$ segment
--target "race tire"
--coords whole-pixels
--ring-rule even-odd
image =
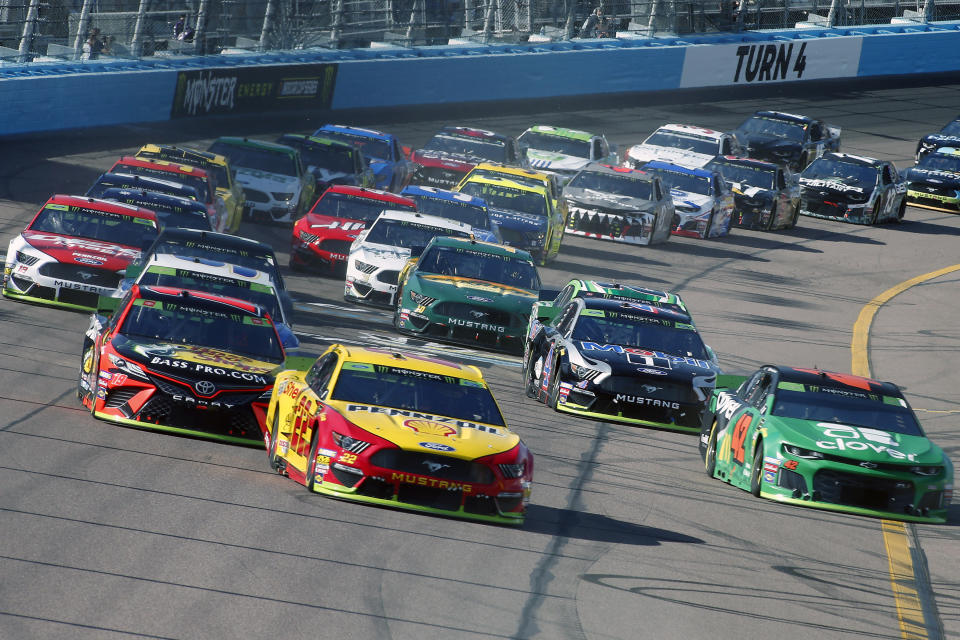
[[[267,452],[270,467],[275,471],[280,472],[280,461],[277,455],[277,442],[279,434],[279,403],[276,408],[271,430],[270,446]]]
[[[880,217],[880,213],[884,205],[884,199],[882,195],[878,200],[876,205],[874,209],[872,217],[869,223],[871,225],[875,225],[881,222]]]
[[[761,440],[757,443],[753,459],[753,467],[751,471],[751,475],[750,492],[756,497],[760,497],[761,493],[762,476],[763,472],[763,442]]]
[[[394,306],[393,323],[395,329],[401,332],[400,321],[400,316],[402,309],[402,289],[398,289],[397,293],[396,302]]]
[[[522,371],[524,378],[524,390],[527,397],[535,399],[538,399],[538,377],[534,376],[535,370],[534,365],[539,356],[531,348],[531,352],[525,363]]]
[[[896,222],[900,223],[904,220],[907,203],[905,197],[898,210]]]
[[[716,465],[717,436],[716,431],[717,425],[715,420],[711,428],[705,458],[705,470],[708,476],[713,478],[715,473]]]
[[[766,231],[770,231],[774,228],[776,220],[777,214],[777,204],[775,201],[772,205],[770,213],[768,222],[764,230]]]
[[[309,491],[313,492],[315,484],[315,469],[319,435],[318,429],[315,426],[312,434],[305,471],[306,486]]]
[[[296,272],[302,272],[306,269],[299,263],[294,261],[292,257],[289,260],[288,265],[291,271]]]
[[[548,389],[546,403],[550,408],[555,410],[558,404],[560,385],[559,358],[557,358],[552,369],[553,373]]]
[[[80,379],[87,377],[89,382],[89,371],[84,370],[87,365],[86,360],[88,351],[92,351],[93,343],[89,339],[85,337],[83,347],[81,351],[81,364],[78,376],[76,395],[77,395],[77,399],[82,401],[84,392],[80,384]],[[92,352],[90,355],[92,366]]]
[[[710,235],[716,213],[714,210],[708,220],[707,226],[706,226],[703,238],[706,239],[710,238]]]
[[[793,215],[791,220],[787,228],[791,229],[795,228],[800,214],[800,206],[799,201],[794,210]]]

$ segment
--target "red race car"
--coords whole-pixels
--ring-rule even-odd
[[[290,259],[290,267],[295,270],[325,266],[330,269],[345,268],[350,247],[357,235],[373,222],[384,209],[416,211],[416,206],[413,200],[384,191],[344,185],[334,185],[326,190],[307,215],[296,221],[293,231]]]

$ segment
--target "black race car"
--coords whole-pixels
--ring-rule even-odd
[[[555,410],[606,420],[697,433],[720,371],[713,353],[702,341],[689,315],[681,311],[627,300],[602,298],[575,298],[551,321],[545,324],[532,315],[525,345],[523,376],[527,395],[542,401]]]
[[[799,212],[799,187],[797,176],[784,166],[765,161],[731,156],[718,156],[703,168],[718,171],[733,189],[735,205],[730,226],[759,230],[788,229],[795,226]]]
[[[773,111],[758,111],[744,121],[734,132],[749,157],[788,165],[792,171],[801,171],[816,158],[828,151],[840,151],[840,128],[806,116]]]
[[[915,206],[951,212],[960,212],[960,148],[942,147],[921,157],[915,166],[902,172],[907,184],[907,201]]]
[[[800,213],[804,215],[859,224],[875,224],[887,221],[901,221],[905,213],[907,186],[891,162],[872,158],[840,153],[827,153],[816,160],[802,172],[800,177],[801,195]]]
[[[919,141],[916,151],[916,158],[918,162],[925,155],[941,147],[960,147],[960,116],[945,125],[939,132],[926,135]]]
[[[416,168],[410,183],[447,189],[453,189],[471,169],[481,162],[490,162],[512,166],[526,166],[525,157],[519,153],[517,143],[514,138],[489,131],[467,127],[445,126],[430,139],[424,147],[413,152],[410,157]]]

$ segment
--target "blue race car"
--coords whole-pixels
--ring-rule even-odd
[[[467,223],[472,226],[472,232],[476,240],[488,242],[502,243],[499,225],[491,219],[486,203],[483,199],[463,193],[426,186],[408,185],[399,194],[415,201],[419,212]]]
[[[404,149],[394,135],[374,130],[343,125],[325,124],[311,135],[338,141],[350,143],[360,148],[369,161],[374,174],[376,188],[398,193],[410,180],[414,167],[408,159]]]

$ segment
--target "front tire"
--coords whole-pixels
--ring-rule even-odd
[[[714,420],[710,433],[705,459],[705,471],[710,478],[714,477],[716,467],[717,437],[716,431],[717,427],[716,421]]]
[[[769,231],[773,230],[775,226],[777,217],[777,204],[775,201],[772,205],[771,210],[769,216],[768,222],[764,230]]]
[[[905,197],[898,210],[896,222],[900,223],[903,222],[905,216],[905,212],[907,204]]]
[[[281,461],[277,455],[277,444],[279,433],[279,403],[275,410],[275,414],[271,429],[271,434],[270,447],[267,453],[270,466],[273,470],[282,473],[280,469],[281,465]]]
[[[535,365],[539,358],[537,353],[532,349],[522,371],[524,378],[524,390],[527,397],[535,399],[538,399],[538,381],[539,377],[536,374]]]
[[[763,466],[763,443],[761,439],[757,444],[753,459],[753,467],[751,471],[751,475],[750,492],[756,497],[760,497],[761,493]]]
[[[548,387],[547,400],[547,405],[552,409],[556,410],[558,404],[560,385],[559,358],[554,360],[552,371],[552,376]]]
[[[800,214],[800,206],[799,201],[794,210],[791,221],[787,227],[789,229],[795,228]]]
[[[306,483],[306,487],[310,492],[314,492],[315,482],[315,475],[316,459],[319,435],[317,425],[314,425],[305,471]]]

